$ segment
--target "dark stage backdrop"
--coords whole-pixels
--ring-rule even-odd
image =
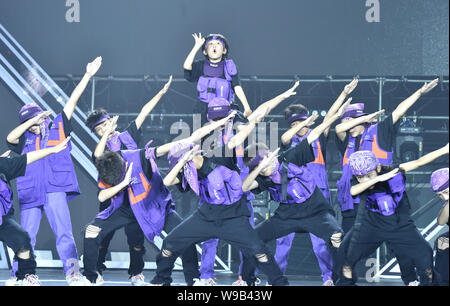
[[[329,74],[362,75],[448,75],[449,66],[448,53],[448,26],[449,2],[445,0],[275,0],[119,0],[68,0],[68,7],[65,0],[1,0],[0,5],[0,21],[50,75],[81,74],[84,63],[98,55],[103,55],[104,63],[100,74],[124,75],[181,74],[183,61],[193,45],[192,32],[221,33],[227,36],[231,44],[230,53],[237,63],[241,74],[248,75],[325,75]],[[67,22],[66,11],[73,12],[75,2],[79,2],[79,22]],[[378,7],[380,13],[371,15],[380,22],[367,22],[366,13],[373,13]]]

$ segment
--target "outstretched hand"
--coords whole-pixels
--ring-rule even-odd
[[[283,93],[281,95],[282,98],[286,99],[294,95],[296,95],[295,89],[298,87],[300,82],[298,81],[296,81],[294,85],[289,89]]]
[[[397,174],[400,169],[399,168],[395,168],[395,169],[389,172],[382,175],[380,175],[377,177],[379,182],[386,181],[392,178]]]
[[[261,167],[261,171],[264,171],[268,166],[272,165],[275,159],[278,158],[278,154],[280,150],[280,148],[277,148],[277,149],[269,154],[267,158],[263,159],[259,166]]]
[[[69,136],[66,138],[60,143],[54,147],[53,148],[53,153],[58,153],[62,151],[67,148],[68,142],[70,141],[71,137],[72,136]]]
[[[345,112],[345,111],[350,104],[352,100],[352,97],[351,97],[341,106],[336,114],[339,119]]]
[[[101,67],[102,63],[102,57],[100,56],[93,61],[87,64],[86,71],[87,74],[91,77],[96,74],[100,67]]]
[[[125,185],[129,185],[131,181],[132,170],[133,166],[133,162],[131,162],[128,166],[128,162],[127,165],[127,171],[124,179],[123,182]]]
[[[427,93],[433,89],[433,88],[437,86],[439,79],[440,78],[437,78],[432,81],[428,83],[425,83],[420,90],[420,93],[423,94]]]
[[[198,155],[199,151],[200,145],[196,145],[188,152],[182,157],[183,162],[186,163],[190,161],[197,155]]]
[[[161,90],[160,93],[162,94],[166,94],[172,82],[172,76],[171,74],[168,81]]]
[[[200,49],[203,45],[205,41],[205,38],[201,36],[203,35],[200,33],[197,34],[196,33],[192,34],[192,35],[195,41],[195,48]]]
[[[385,111],[383,108],[382,110],[375,112],[366,116],[365,115],[366,119],[365,122],[370,123],[371,123],[377,120],[377,118],[385,112]]]
[[[348,95],[353,92],[353,90],[357,87],[358,81],[358,79],[354,78],[356,79],[353,79],[350,83],[345,86],[344,91],[345,94]]]

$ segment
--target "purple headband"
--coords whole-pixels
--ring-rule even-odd
[[[262,150],[258,150],[255,157],[252,159],[248,166],[248,167],[250,170],[251,171],[259,165],[259,164],[270,151],[266,149]]]
[[[111,118],[108,114],[104,114],[102,117],[91,126],[91,131],[94,131],[95,127],[98,125]]]
[[[341,120],[348,118],[355,118],[367,115],[367,113],[364,113],[364,104],[362,103],[356,103],[358,104],[353,104],[348,106],[345,111],[343,115],[341,116]]]
[[[375,155],[372,151],[368,151],[362,150],[364,151],[358,151],[350,155],[349,160],[349,164],[353,175],[360,176],[366,175],[368,173],[376,169],[379,164],[379,162]]]
[[[443,168],[433,172],[431,176],[431,183],[430,181],[432,191],[435,192],[439,192],[444,190],[448,188],[449,186],[449,168]]]
[[[290,125],[294,122],[300,120],[306,120],[308,118],[308,114],[307,112],[303,112],[299,114],[294,114],[289,117],[288,120],[289,125]]]
[[[224,48],[226,48],[225,41],[224,43],[223,39],[217,36],[213,36],[210,38],[206,41],[205,41],[204,45],[204,49],[206,49],[207,44],[212,40],[217,40],[222,44]]]

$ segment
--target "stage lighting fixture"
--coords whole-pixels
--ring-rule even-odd
[[[327,112],[328,111],[322,110],[320,113],[321,116],[324,117],[326,116]]]
[[[402,118],[404,119],[400,125],[398,136],[396,138],[396,154],[397,158],[404,162],[408,162],[417,159],[421,157],[423,153],[423,138],[421,135],[423,128],[417,125],[417,118],[411,119]]]

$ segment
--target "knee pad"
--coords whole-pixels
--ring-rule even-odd
[[[101,228],[93,225],[88,225],[86,228],[84,237],[88,239],[96,239],[99,235],[101,231]]]
[[[343,234],[342,232],[335,232],[330,238],[331,243],[333,247],[338,248],[342,242]]]
[[[439,237],[437,240],[437,251],[443,252],[444,251],[449,249],[449,237]]]

